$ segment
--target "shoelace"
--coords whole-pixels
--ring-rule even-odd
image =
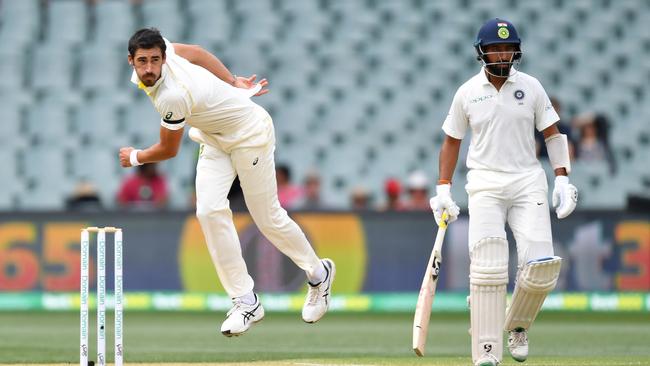
[[[526,332],[522,331],[523,332],[513,332],[511,333],[510,344],[519,346],[520,345],[525,345],[527,342],[527,337]]]
[[[320,290],[322,283],[321,284],[315,287],[310,286],[308,296],[308,304],[311,305],[315,305],[321,297],[321,292]]]
[[[243,304],[241,300],[237,299],[233,301],[233,307],[227,312],[226,317],[230,316],[233,312],[240,309],[242,305]]]

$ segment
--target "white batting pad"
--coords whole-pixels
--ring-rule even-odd
[[[508,244],[504,238],[484,238],[475,244],[470,254],[471,261],[470,270],[470,297],[472,356],[474,363],[486,353],[490,353],[500,361],[503,353],[503,329],[506,300],[506,287],[508,280]]]
[[[539,312],[547,294],[555,288],[559,276],[562,259],[557,256],[553,256],[530,261],[521,269],[512,298],[511,304],[506,315],[505,330],[511,330],[520,327],[525,329],[529,328]]]

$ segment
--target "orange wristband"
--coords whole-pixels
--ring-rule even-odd
[[[438,182],[439,185],[448,184],[452,185],[450,180],[443,179],[439,179]]]

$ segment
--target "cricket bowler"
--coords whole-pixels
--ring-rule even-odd
[[[281,251],[306,273],[309,285],[307,297],[302,310],[302,317],[305,322],[314,323],[324,316],[330,304],[331,288],[335,275],[335,264],[329,259],[319,259],[302,231],[279,204],[277,193],[274,158],[275,142],[273,122],[267,111],[249,99],[254,95],[266,94],[268,82],[264,79],[256,84],[254,75],[248,78],[233,76],[217,57],[198,46],[168,42],[154,27],[136,31],[128,42],[128,61],[134,68],[131,81],[144,91],[161,117],[160,141],[144,150],[127,147],[120,148],[119,159],[124,168],[173,158],[179,149],[186,124],[190,126],[189,137],[202,145],[197,167],[196,186],[196,212],[212,259],[221,283],[234,303],[220,329],[224,336],[240,335],[264,318],[264,310],[254,289],[254,284],[243,258],[239,239],[234,225],[227,195],[235,177],[239,178],[249,212],[260,231]]]

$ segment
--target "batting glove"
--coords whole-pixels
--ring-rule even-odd
[[[460,210],[456,203],[452,199],[450,190],[451,184],[442,184],[436,186],[436,195],[430,199],[430,205],[436,222],[439,226],[442,219],[442,215],[443,211],[447,210],[448,218],[447,223],[450,223],[456,220],[459,214]]]
[[[556,176],[552,197],[552,204],[556,209],[556,214],[558,219],[562,219],[570,215],[576,207],[578,198],[578,192],[576,187],[569,183],[569,178],[566,176]]]

